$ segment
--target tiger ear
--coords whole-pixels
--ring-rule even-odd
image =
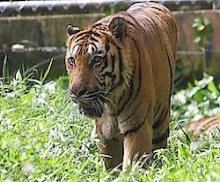
[[[126,35],[126,32],[127,24],[124,18],[120,17],[116,17],[114,18],[113,18],[109,25],[109,29],[112,33],[113,36],[121,42],[125,39]]]
[[[72,25],[68,25],[67,30],[67,34],[70,36],[80,31],[79,27],[73,27]]]

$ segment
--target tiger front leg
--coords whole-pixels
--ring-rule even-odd
[[[151,154],[152,152],[152,131],[151,126],[146,120],[145,123],[139,128],[134,129],[127,133],[125,133],[124,140],[124,148],[123,165],[123,169],[124,171],[128,171],[133,161],[137,160],[142,156],[146,154]]]
[[[99,149],[105,164],[106,169],[108,170],[112,169],[121,165],[123,160],[123,139],[121,134],[120,134],[118,129],[114,122],[112,122],[112,120],[107,117],[103,117],[103,118],[96,119],[94,123],[94,129],[91,135],[99,140],[96,143],[98,149]]]
[[[116,167],[118,167],[122,164],[123,156],[123,143],[121,139],[119,138],[114,138],[112,139],[102,140],[96,143],[98,148],[100,151],[102,155],[102,157],[104,161],[105,166],[107,170],[110,170]]]

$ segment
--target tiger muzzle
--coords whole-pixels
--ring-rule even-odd
[[[100,91],[96,90],[98,91],[87,92],[89,91],[83,91],[76,93],[74,93],[71,89],[69,93],[71,100],[79,105],[79,110],[80,114],[81,114],[88,117],[101,117],[103,113],[104,103],[105,103],[105,99],[104,95],[101,94]]]

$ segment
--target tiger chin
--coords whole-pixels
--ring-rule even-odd
[[[160,148],[166,147],[169,131],[170,109],[170,101],[173,88],[175,65],[177,33],[177,29],[175,19],[167,8],[157,3],[138,3],[131,6],[127,11],[123,11],[113,15],[102,18],[92,25],[84,29],[69,25],[67,28],[68,37],[66,42],[67,48],[65,60],[66,68],[70,78],[69,85],[69,95],[71,99],[79,105],[80,113],[93,119],[94,123],[94,128],[93,133],[94,137],[99,138],[101,142],[97,142],[97,146],[104,157],[105,164],[107,169],[111,169],[122,165],[123,170],[128,170],[133,161],[146,154],[151,154],[153,150]]]

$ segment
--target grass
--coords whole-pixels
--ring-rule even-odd
[[[215,114],[218,112],[219,104],[219,87],[214,84],[211,77],[206,75],[202,81],[196,81],[194,85],[190,85],[187,89],[178,91],[173,98],[173,120],[170,124],[171,132],[168,144],[168,148],[156,151],[155,156],[155,161],[146,169],[142,169],[137,163],[133,166],[130,173],[126,174],[119,171],[117,176],[114,171],[110,172],[106,172],[104,168],[99,154],[94,142],[90,138],[90,134],[92,129],[92,125],[90,120],[79,115],[77,106],[68,102],[66,87],[67,80],[64,78],[44,84],[40,81],[32,80],[34,83],[31,88],[28,85],[28,79],[23,77],[18,71],[16,77],[5,83],[0,82],[0,181],[37,181],[41,182],[46,181],[82,181],[113,181],[117,182],[156,181],[200,181],[220,181],[220,139],[219,135],[208,135],[203,137],[197,138],[190,137],[190,140],[185,137],[180,138],[176,137],[176,131],[179,126],[193,119],[204,116]]]

